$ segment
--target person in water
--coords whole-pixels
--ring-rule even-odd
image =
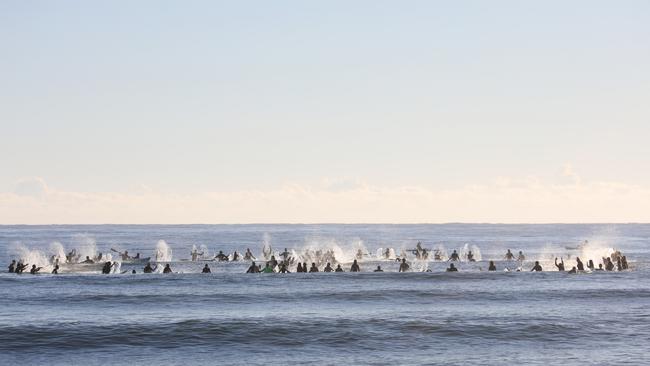
[[[163,270],[163,273],[166,274],[173,273],[171,268],[170,265],[171,264],[166,264]]]
[[[341,266],[342,265],[338,264],[336,270],[335,268],[335,272],[344,272],[344,271]]]
[[[587,268],[593,271],[595,268],[595,266],[593,260],[589,259],[591,260],[588,261]]]
[[[510,251],[512,250],[508,249],[507,252],[504,257],[506,260],[511,261],[514,259],[514,254]]]
[[[360,260],[361,259],[363,258],[363,253],[361,249],[358,249],[356,256],[356,258]]]
[[[406,263],[406,259],[402,259],[402,261],[399,268],[399,272],[406,272],[408,271],[410,267],[409,264]]]
[[[576,266],[578,271],[584,271],[584,265],[582,261],[581,261],[579,257],[576,257]]]
[[[384,272],[381,268],[381,267],[379,264],[377,267],[373,272]]]
[[[279,272],[282,273],[290,273],[290,272],[287,267],[286,262],[285,264],[284,262],[280,264],[280,267]]]
[[[525,257],[522,252],[523,251],[519,251],[517,259],[517,261],[521,262],[525,261]]]
[[[283,251],[280,255],[283,259],[286,262],[288,259],[291,253],[289,252],[287,248],[284,248],[284,253]]]
[[[80,263],[85,264],[93,264],[95,263],[92,259],[91,260],[89,256],[86,256],[86,259]]]
[[[612,258],[607,258],[606,261],[605,267],[606,271],[613,271],[614,269],[614,265],[611,259]]]
[[[446,272],[458,272],[458,269],[453,265],[455,264],[451,263],[450,264],[449,268],[446,269]]]
[[[247,249],[244,256],[244,260],[254,260],[256,259],[253,255],[250,249],[251,248],[247,248]]]
[[[575,274],[577,273],[577,269],[574,265],[571,270],[566,273],[570,274]]]
[[[106,261],[108,262],[105,262],[102,268],[102,274],[110,274],[111,272],[112,267],[112,263],[110,261]]]
[[[223,253],[223,251],[219,251],[219,253],[215,256],[215,260],[216,259],[220,261],[228,261],[228,256]]]
[[[209,268],[208,264],[205,264],[205,265],[202,270],[202,273],[211,273],[211,269]]]
[[[32,267],[30,271],[31,274],[36,274],[43,268],[41,267],[36,267],[36,265],[32,265]]]
[[[55,266],[51,273],[54,274],[58,274],[59,269],[59,265],[58,264],[56,265]]]
[[[490,262],[489,260],[489,266],[488,271],[496,271],[497,269],[494,263],[495,262],[491,260]]]
[[[143,270],[144,273],[153,273],[155,270],[156,269],[151,266],[151,263],[147,263]],[[157,269],[157,264],[156,267]]]
[[[276,259],[274,255],[271,255],[269,263],[272,268],[274,268],[278,265],[278,261]],[[306,268],[305,269],[306,271]]]
[[[303,272],[303,268],[301,263],[299,262],[297,266],[296,272],[298,273],[302,273]]]
[[[326,265],[326,266],[323,271],[326,272],[332,272],[335,270],[330,266],[332,265],[328,262]]]
[[[303,262],[302,271],[304,273],[308,273],[308,269],[307,264],[306,262]]]
[[[191,261],[197,261],[199,257],[204,255],[204,253],[203,251],[199,252],[197,248],[194,247],[192,251],[191,252]]]
[[[240,257],[240,254],[236,251],[234,251],[232,259],[232,261],[238,261]]]
[[[624,254],[621,258],[621,261],[623,270],[627,270],[629,267],[628,268],[628,263],[625,255]]]
[[[8,267],[8,273],[14,273],[16,268],[16,260],[12,260],[12,261]]]
[[[315,263],[312,263],[310,270],[309,268],[309,273],[312,273],[319,272],[319,270],[316,265]]]
[[[351,267],[350,272],[360,272],[360,268],[359,264],[358,264],[356,259],[355,258]]]
[[[621,257],[617,258],[617,271],[622,271],[623,267],[622,269]]]
[[[456,250],[453,250],[453,251],[448,261],[458,261],[460,259],[459,255]]]
[[[256,262],[252,262],[251,266],[250,266],[246,272],[247,273],[260,273],[259,267],[254,263]]]
[[[271,261],[267,262],[265,268],[260,272],[265,273],[273,273],[273,267],[271,267]]]
[[[542,268],[540,264],[539,265],[539,261],[535,261],[535,263],[531,271],[532,272],[542,272]]]
[[[16,266],[15,273],[18,274],[22,274],[24,271],[28,266],[28,264],[24,263],[21,261],[19,261]]]
[[[475,262],[474,256],[471,250],[470,250],[467,255],[467,257],[466,255],[468,261],[471,262]]]
[[[594,270],[597,271],[604,271],[603,266],[603,264],[601,263],[599,263],[599,267],[596,269]]]
[[[561,262],[559,263],[557,262],[557,258],[555,258],[555,266],[557,267],[558,271],[565,271],[564,262],[563,263],[563,258],[561,258]]]

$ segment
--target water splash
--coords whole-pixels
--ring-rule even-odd
[[[172,250],[170,246],[163,240],[159,240],[157,244],[155,249],[154,256],[156,262],[170,262],[172,259]]]

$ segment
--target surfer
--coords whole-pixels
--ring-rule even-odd
[[[458,261],[460,259],[459,255],[456,250],[453,250],[453,251],[448,261]]]
[[[595,268],[595,266],[593,260],[589,259],[591,260],[588,261],[587,268],[593,271]]]
[[[471,250],[470,250],[466,256],[468,261],[471,262],[475,262],[474,256]]]
[[[603,266],[603,264],[601,263],[599,263],[599,267],[596,269],[594,270],[597,271],[604,271]]]
[[[351,267],[350,272],[360,272],[360,268],[359,264],[358,264],[356,259],[355,258]]]
[[[401,263],[399,268],[399,272],[406,272],[408,271],[410,267],[409,264],[406,263],[406,259],[402,259],[402,263]]]
[[[621,261],[623,270],[627,270],[629,267],[628,268],[628,263],[625,255],[624,254],[621,258]]]
[[[361,249],[358,249],[357,253],[356,254],[356,259],[360,260],[361,259],[363,258],[363,253]],[[356,260],[355,261],[356,263]]]
[[[91,260],[89,256],[86,256],[86,259],[80,263],[85,264],[93,264],[95,263],[92,259]]]
[[[253,255],[250,249],[251,248],[247,248],[247,249],[244,256],[244,260],[254,260],[256,259]]]
[[[254,263],[256,262],[252,262],[251,266],[250,266],[246,272],[247,273],[258,273],[260,272],[258,266]]]
[[[155,268],[152,267],[150,262],[144,267],[143,272],[146,273],[153,273],[157,267],[157,264]]]
[[[497,269],[494,263],[494,261],[490,261],[489,264],[488,272],[489,271],[496,271]]]
[[[617,258],[617,271],[622,271],[623,267],[622,269],[621,257]]]
[[[319,270],[316,265],[315,263],[312,263],[310,270],[309,268],[309,273],[312,273],[319,272]]]
[[[542,272],[542,268],[540,264],[539,265],[539,261],[535,261],[535,263],[531,271],[532,272]]]
[[[58,274],[59,266],[58,264],[56,265],[55,266],[51,273],[54,274]]]
[[[556,268],[557,266],[558,271],[565,271],[564,262],[563,263],[563,258],[561,258],[561,262],[559,263],[557,262],[557,258],[555,258],[555,263],[554,261]]]
[[[36,267],[35,263],[31,268],[30,273],[33,275],[38,273],[42,268],[43,267]]]
[[[504,257],[506,260],[511,261],[514,259],[514,254],[510,251],[512,250],[508,249],[507,252]]]
[[[219,253],[215,256],[215,260],[216,259],[220,261],[228,261],[228,256],[227,256],[222,252],[224,251],[219,251]]]
[[[303,262],[303,266],[302,267],[303,271],[301,272],[306,273],[308,272],[308,270],[307,263],[305,262]]]
[[[575,274],[577,273],[577,269],[574,265],[571,270],[566,273],[570,274]]]
[[[288,269],[286,264],[285,263],[281,263],[279,271],[281,273],[290,273],[290,271]]]
[[[342,265],[338,264],[336,270],[335,268],[335,272],[344,272],[344,271],[341,266]]]
[[[576,262],[577,270],[580,271],[584,271],[584,265],[582,261],[581,261],[579,257],[576,257]]]
[[[237,251],[233,251],[235,252],[232,255],[232,261],[238,261],[240,257],[240,255]]]
[[[377,267],[373,272],[384,272],[381,268],[379,264]]]
[[[269,263],[271,266],[273,268],[277,266],[278,262],[275,257],[276,256],[272,255],[271,256]],[[305,269],[306,271],[306,268]]]
[[[453,265],[455,264],[451,263],[450,264],[449,268],[446,269],[446,272],[458,272],[458,269]]]
[[[612,258],[606,258],[605,270],[606,269],[608,271],[613,271],[614,269],[614,265],[611,259]]]
[[[166,264],[163,270],[163,273],[166,274],[173,273],[171,268],[170,265],[171,264]]]
[[[14,273],[16,268],[16,262],[17,261],[13,260],[12,261],[8,267],[8,273]]]
[[[288,259],[291,253],[289,252],[287,248],[284,248],[284,253],[283,251],[280,255],[283,259],[286,262]]]
[[[298,273],[302,273],[303,272],[303,268],[301,263],[299,262],[297,266],[296,272]]]
[[[202,273],[211,273],[211,271],[208,265],[209,264],[205,264],[205,265],[202,270]]]
[[[328,262],[326,265],[326,266],[323,271],[326,272],[333,272],[333,268],[332,268],[330,263]]]

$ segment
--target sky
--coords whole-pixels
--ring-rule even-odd
[[[6,1],[0,4],[0,224],[131,223],[271,223],[612,222],[650,222],[650,2],[644,1],[246,1]]]

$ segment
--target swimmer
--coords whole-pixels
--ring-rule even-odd
[[[557,262],[557,258],[555,258],[555,265],[558,269],[558,271],[565,271],[564,262],[563,263],[563,258],[561,258],[561,262],[559,263]]]
[[[453,252],[448,260],[449,261],[458,261],[460,259],[459,255],[456,250],[453,250]]]
[[[579,257],[576,257],[576,262],[577,270],[580,271],[584,271],[584,265],[582,261],[581,261]]]
[[[80,263],[84,264],[94,264],[94,261],[88,256],[87,255],[85,260]]]
[[[298,273],[302,273],[303,272],[303,268],[301,263],[299,262],[297,266],[296,272]]]
[[[157,267],[157,264],[155,268],[153,268],[151,267],[151,263],[147,263],[143,270],[144,273],[153,273]]]
[[[511,261],[514,259],[514,254],[510,251],[512,250],[508,249],[507,252],[504,257],[506,260]]]
[[[163,270],[163,273],[166,274],[172,273],[172,268],[171,270],[170,264],[166,264]]]
[[[497,269],[493,261],[491,261],[490,260],[489,265],[488,271],[496,271]]]
[[[247,273],[260,273],[259,267],[254,263],[256,262],[252,262],[251,266],[250,266],[246,272]]]
[[[312,273],[319,272],[319,269],[317,268],[315,263],[312,263],[310,270],[309,268],[309,273]]]
[[[211,269],[209,268],[208,264],[205,264],[205,265],[202,270],[202,273],[211,273]]]
[[[449,268],[446,269],[446,272],[458,272],[458,269],[453,265],[455,264],[451,263],[450,264]]]
[[[59,266],[58,264],[56,265],[55,266],[51,273],[54,274],[58,274]]]
[[[338,264],[336,270],[335,268],[335,272],[344,272],[344,271],[341,266],[342,265]]]
[[[31,275],[32,273],[33,275],[38,273],[42,268],[43,267],[36,267],[36,265],[32,265],[32,267],[30,271]]]
[[[270,266],[270,262],[267,262],[265,268],[260,272],[265,273],[273,273],[274,271],[273,272],[273,267]]]
[[[531,271],[532,272],[542,272],[542,268],[540,264],[539,265],[539,261],[535,261],[535,263]]]
[[[333,272],[334,269],[332,268],[330,263],[328,262],[326,265],[326,266],[323,271],[326,272]]]
[[[351,267],[350,272],[360,272],[360,266],[358,264],[356,259],[355,259]]]
[[[409,264],[406,263],[406,259],[402,259],[402,263],[401,263],[399,268],[399,272],[404,272],[408,271],[410,267]]]
[[[17,261],[13,260],[12,261],[8,267],[8,273],[14,273],[16,268],[16,262]]]
[[[381,268],[379,264],[377,267],[378,268],[373,271],[374,272],[384,272]]]
[[[219,253],[215,256],[215,260],[216,259],[220,261],[228,261],[228,256],[227,256],[222,252],[224,251],[219,251]]]

